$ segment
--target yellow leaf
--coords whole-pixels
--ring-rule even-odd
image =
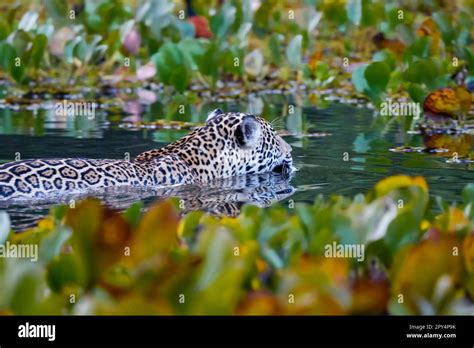
[[[133,237],[133,243],[131,249],[131,255],[135,260],[149,257],[155,255],[159,252],[164,251],[169,251],[178,246],[179,242],[178,236],[179,216],[177,209],[170,200],[165,200],[152,207],[143,217],[138,226]]]
[[[395,175],[397,176],[392,176],[384,179],[378,182],[375,186],[375,191],[378,197],[386,194],[391,191],[396,189],[403,188],[411,186],[417,186],[422,188],[426,193],[428,190],[428,186],[424,178],[420,176],[415,177],[411,177],[406,175]]]
[[[457,238],[453,235],[445,235],[436,240],[430,239],[422,241],[398,256],[392,272],[392,294],[395,296],[403,295],[405,304],[410,307],[416,313],[417,303],[420,298],[431,299],[436,285],[439,279],[443,276],[448,276],[454,286],[460,282],[462,267],[460,252],[460,244]]]
[[[317,64],[321,59],[322,54],[322,50],[318,49],[319,50],[315,50],[311,56],[309,57],[308,66],[311,71],[314,71],[316,68]]]
[[[447,116],[458,116],[460,113],[469,111],[472,101],[472,97],[465,87],[461,86],[458,86],[454,88],[447,87],[436,90],[430,93],[424,100],[423,107],[425,113],[442,115]]]
[[[294,315],[339,315],[346,314],[350,306],[350,298],[349,267],[346,259],[324,258],[307,258],[303,257],[296,264],[289,268],[281,271],[281,280],[279,288],[280,300],[280,304],[285,314]]]
[[[434,226],[441,231],[450,233],[454,233],[468,226],[469,220],[465,217],[464,213],[461,209],[454,207],[450,207],[448,211],[442,214],[438,215],[435,220]]]
[[[381,314],[385,312],[390,298],[390,290],[388,281],[384,280],[377,281],[367,278],[356,279],[352,285],[352,296],[351,313],[356,314]]]
[[[255,291],[247,294],[243,301],[239,305],[236,311],[236,315],[279,315],[279,307],[277,299],[269,293],[261,291]]]
[[[428,220],[424,219],[421,223],[421,227],[420,225],[421,230],[425,231],[426,230],[431,226],[431,224]]]
[[[462,245],[463,249],[463,253],[465,266],[467,271],[470,273],[474,272],[474,234],[470,233],[465,238]]]
[[[120,260],[124,253],[124,249],[128,244],[131,233],[129,225],[121,214],[103,206],[98,200],[92,199],[88,199],[79,203],[76,208],[67,210],[66,219],[66,224],[71,227],[73,231],[74,241],[73,247],[77,258],[85,277],[91,282],[104,271]]]
[[[431,53],[434,54],[439,54],[440,36],[441,34],[436,24],[431,17],[427,17],[421,24],[417,31],[417,35],[420,36],[426,36],[431,38],[432,45],[431,46]]]
[[[48,217],[41,219],[38,223],[38,228],[48,230],[52,230],[54,227],[54,223],[53,219],[49,216]]]

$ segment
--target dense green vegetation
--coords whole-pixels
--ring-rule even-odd
[[[38,260],[0,257],[0,314],[460,314],[473,313],[474,281],[474,185],[465,186],[462,203],[456,204],[431,196],[424,178],[399,175],[382,180],[370,192],[352,197],[316,197],[313,204],[285,202],[265,209],[247,205],[238,217],[214,217],[198,211],[182,215],[177,201],[166,200],[147,210],[138,202],[124,212],[113,211],[92,198],[73,206],[57,206],[32,229],[14,234],[7,213],[0,212],[0,245],[39,245]],[[304,89],[309,101],[319,106],[338,96],[378,107],[383,99],[423,101],[434,90],[472,84],[474,73],[473,26],[474,2],[461,0],[450,2],[424,1],[265,1],[253,12],[251,1],[194,1],[194,10],[209,21],[209,34],[197,35],[197,29],[190,21],[183,2],[145,0],[139,2],[102,0],[93,2],[46,0],[32,5],[8,1],[0,4],[0,77],[11,93],[2,103],[8,107],[37,100],[87,91],[139,86],[163,93],[162,112],[167,125],[184,120],[176,117],[180,105],[194,105],[220,97],[237,98],[252,92],[275,90],[282,92]],[[471,134],[463,134],[458,138],[437,134],[424,139],[428,149],[449,148],[447,155],[468,156],[472,149]],[[358,245],[364,247],[364,258],[327,256],[327,248],[335,242],[339,245]],[[448,109],[454,114],[472,115],[471,94],[454,95],[458,106]],[[383,132],[388,119],[377,119],[373,132]],[[412,117],[395,122],[407,123],[406,130],[414,130]],[[188,128],[197,123],[191,115],[186,118]],[[283,116],[264,110],[267,118]]]
[[[219,7],[214,2],[194,1],[197,13],[206,17],[212,7],[216,12],[209,20],[210,37],[195,38],[196,28],[189,22],[184,3],[146,0],[133,7],[129,2],[98,1],[81,3],[46,0],[41,8],[6,3],[0,23],[0,47],[1,65],[8,78],[25,85],[31,82],[54,85],[58,80],[65,89],[72,81],[80,80],[84,84],[124,84],[151,79],[182,93],[194,95],[189,86],[200,85],[212,89],[232,86],[231,81],[238,82],[239,90],[287,88],[297,83],[312,89],[330,86],[353,89],[347,82],[351,77],[357,91],[378,102],[386,91],[394,95],[408,95],[420,103],[428,92],[450,84],[450,76],[466,64],[472,75],[474,55],[470,45],[474,7],[470,1],[458,1],[442,8],[437,2],[353,1],[316,1],[294,2],[266,1],[253,13],[251,1],[230,1]],[[379,40],[371,40],[378,33]]]
[[[36,263],[26,259],[0,259],[0,306],[5,314],[68,314],[311,314],[389,313],[394,314],[447,314],[471,312],[474,293],[474,187],[470,185],[463,191],[464,203],[458,206],[450,205],[439,198],[429,200],[427,183],[420,177],[395,176],[381,181],[366,195],[359,195],[352,199],[336,196],[328,198],[317,197],[313,205],[298,203],[292,208],[277,205],[265,210],[247,205],[237,218],[217,218],[195,211],[180,218],[178,202],[164,201],[142,214],[138,202],[123,213],[113,212],[94,200],[86,200],[72,210],[66,206],[57,207],[34,228],[19,234],[9,233],[7,215],[0,214],[0,241],[15,244],[39,244],[39,258]],[[364,259],[328,257],[327,246],[334,242],[346,244],[357,243],[365,247]],[[432,213],[434,205],[440,213]]]

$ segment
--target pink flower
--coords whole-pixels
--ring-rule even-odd
[[[138,68],[136,72],[138,80],[145,80],[154,77],[156,74],[156,69],[155,65],[151,62],[145,65]]]
[[[123,44],[124,48],[131,54],[136,54],[138,51],[140,47],[141,43],[141,37],[137,30],[133,27],[127,34],[125,37]]]

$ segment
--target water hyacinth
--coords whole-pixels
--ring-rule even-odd
[[[86,314],[121,314],[132,313],[169,314],[399,314],[456,313],[457,302],[472,295],[473,251],[473,216],[471,211],[464,209],[474,204],[471,185],[465,188],[466,203],[454,212],[451,208],[434,217],[420,201],[428,201],[427,186],[423,179],[398,176],[381,181],[361,200],[342,199],[331,201],[318,197],[313,205],[301,203],[292,212],[275,206],[266,211],[248,205],[236,218],[215,218],[199,212],[188,213],[181,217],[177,201],[163,201],[143,214],[136,204],[123,213],[111,211],[95,200],[86,200],[73,209],[56,209],[33,229],[20,234],[10,234],[6,239],[13,244],[37,241],[44,252],[40,264],[27,266],[47,270],[34,279],[35,288],[49,288],[53,292],[44,292],[28,307],[17,307],[10,297],[23,283],[5,284],[7,272],[16,266],[6,259],[1,259],[3,297],[1,310],[19,314],[34,313],[39,306],[52,314],[65,311],[72,314],[82,301],[80,295],[76,305],[64,305],[71,287],[78,294],[93,289],[100,289],[104,296],[88,298],[93,301]],[[375,220],[370,219],[373,204],[387,200],[397,202],[402,196],[406,205],[391,216],[378,235],[360,240],[365,247],[365,259],[361,261],[325,256],[325,245],[359,239],[361,235],[370,235],[382,217]],[[186,297],[185,306],[176,305],[180,293]],[[8,219],[3,217],[0,229],[8,229]],[[42,304],[53,300],[58,303],[48,308]],[[405,294],[403,303],[398,302],[398,294]],[[249,225],[256,217],[262,223]],[[307,300],[292,303],[295,298]]]
[[[120,1],[45,1],[34,3],[6,1],[0,15],[0,282],[0,314],[33,315],[474,315],[474,278],[473,89],[474,85],[473,6],[469,1],[298,1],[184,1],[166,0]],[[216,173],[222,163],[241,169],[249,175],[180,183],[186,172],[201,173],[202,165]],[[108,168],[109,162],[94,173],[71,171],[55,158],[118,161],[122,167]],[[247,121],[208,133],[209,116],[241,112]],[[273,165],[260,174],[262,149],[276,149],[282,140],[290,157]],[[27,190],[30,186],[40,191],[30,200],[5,200],[7,190]],[[133,166],[137,181],[128,186],[117,184],[126,166]],[[163,156],[159,149],[181,139],[189,148]],[[102,172],[99,189],[75,195],[87,181],[95,179]],[[257,118],[274,128],[270,142],[260,136],[261,124],[250,123]],[[48,182],[65,192],[41,201]],[[37,167],[47,163],[44,176],[21,161],[38,158]],[[170,174],[169,184],[158,184],[151,172]],[[11,170],[35,172],[21,180],[12,180]],[[232,147],[230,151],[208,149],[228,140]],[[249,155],[235,163],[227,158],[236,153]],[[154,184],[135,185],[142,177],[151,178]],[[186,135],[200,128],[199,137],[189,140]],[[62,105],[71,105],[70,112],[60,112]],[[196,155],[187,162],[183,160],[189,152]],[[249,151],[248,141],[260,145]],[[149,165],[143,173],[137,163]]]

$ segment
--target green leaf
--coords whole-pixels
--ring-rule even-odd
[[[25,31],[29,31],[33,29],[36,25],[39,16],[38,12],[34,11],[27,11],[22,17],[18,25],[18,29],[24,30]]]
[[[2,41],[7,38],[10,32],[10,29],[7,22],[0,18],[0,41]]]
[[[44,54],[46,46],[48,41],[46,36],[42,34],[38,35],[37,35],[33,41],[32,47],[31,58],[32,65],[36,68],[38,68],[40,64]]]
[[[385,62],[389,67],[392,71],[396,69],[396,64],[397,64],[395,55],[392,52],[384,50],[375,53],[372,60],[375,62]]]
[[[219,13],[211,18],[210,25],[211,30],[215,34],[217,38],[221,39],[221,38],[225,37],[235,20],[236,14],[236,8],[229,3],[226,3],[221,9]]]
[[[440,87],[445,81],[445,77],[441,75],[444,74],[440,65],[438,61],[434,58],[429,60],[416,60],[411,63],[410,64],[407,70],[403,73],[403,77],[406,81],[419,84],[425,84],[430,90]]]
[[[74,209],[69,209],[67,217],[67,224],[74,232],[72,236],[72,245],[74,252],[75,263],[77,264],[78,275],[81,285],[87,288],[93,287],[100,273],[98,266],[98,262],[99,258],[94,247],[94,242],[104,217],[104,209],[97,200],[87,200],[82,202]]]
[[[179,66],[174,69],[173,70],[171,77],[171,83],[175,88],[178,92],[182,93],[185,91],[188,84],[188,76],[186,68],[183,66]]]
[[[391,222],[384,237],[384,240],[387,246],[390,251],[391,257],[394,257],[398,250],[399,250],[406,245],[414,243],[417,241],[420,234],[419,222],[413,215],[411,211],[407,211],[400,214],[394,219]]]
[[[463,51],[464,55],[464,59],[466,60],[469,71],[471,75],[474,75],[474,55],[472,51],[467,47],[464,47]]]
[[[19,31],[16,31],[13,37],[12,44],[16,52],[17,56],[22,57],[27,50],[29,45],[31,41],[30,35],[26,32],[22,30],[17,30]]]
[[[326,18],[334,22],[338,25],[338,29],[342,31],[343,30],[345,30],[347,21],[348,20],[347,16],[347,12],[344,7],[340,4],[336,2],[328,1],[330,2],[326,2],[323,8],[324,15],[323,18]]]
[[[73,63],[74,55],[74,50],[76,45],[81,41],[81,37],[77,37],[73,39],[68,41],[65,45],[64,48],[64,57],[67,63],[71,64]]]
[[[10,232],[10,219],[8,213],[4,211],[0,211],[0,244],[4,244],[8,238],[8,236]]]
[[[182,40],[178,43],[178,47],[182,54],[184,63],[189,70],[197,70],[198,68],[196,60],[203,55],[205,51],[203,46],[198,39],[191,38],[187,38]]]
[[[466,204],[470,204],[468,203],[474,204],[474,183],[468,183],[464,189],[463,188],[462,195],[463,199]]]
[[[53,232],[42,240],[40,247],[40,258],[42,262],[47,263],[56,256],[60,253],[61,249],[66,241],[68,240],[72,233],[70,229],[64,226],[58,226]]]
[[[120,35],[119,30],[113,30],[107,37],[105,41],[105,45],[106,44],[108,48],[107,52],[106,52],[108,57],[112,57],[115,52],[121,47]]]
[[[15,80],[16,81],[20,83],[23,82],[23,79],[25,71],[23,64],[19,65],[21,66],[15,66],[14,64],[11,70],[11,75]]]
[[[446,13],[442,13],[438,12],[432,15],[432,17],[442,34],[442,38],[445,43],[445,44],[450,45],[454,39],[455,35],[454,29],[451,23],[451,21]]]
[[[262,256],[271,264],[273,268],[278,269],[283,268],[285,265],[283,260],[282,259],[275,250],[268,248],[262,248]]]
[[[386,90],[391,74],[390,67],[384,62],[374,62],[366,66],[359,67],[352,72],[352,81],[357,91],[366,94],[375,104],[379,104],[380,94]]]
[[[157,69],[156,68],[156,73],[159,77],[163,83],[167,83],[167,81],[169,81],[170,72],[170,68],[166,65],[165,59],[162,54],[156,53],[149,59],[153,62]]]
[[[354,85],[357,91],[364,94],[368,92],[369,88],[367,81],[365,77],[365,71],[367,67],[367,65],[357,67],[353,72],[352,75],[352,82]]]
[[[396,26],[396,32],[402,42],[409,46],[413,44],[418,37],[414,32],[411,25],[409,25],[406,23],[401,23]]]
[[[33,314],[38,307],[38,303],[40,299],[41,290],[45,290],[42,285],[43,281],[41,269],[37,263],[33,263],[28,260],[18,259],[10,259],[5,271],[6,275],[5,280],[0,280],[0,286],[5,294],[4,296],[7,298],[7,307],[17,315]]]
[[[182,226],[181,231],[181,236],[187,240],[190,244],[194,242],[196,233],[199,227],[199,224],[204,213],[203,211],[191,211],[185,215],[182,220],[181,225]]]
[[[212,79],[211,83],[213,88],[216,83],[218,78],[219,68],[218,64],[219,62],[219,58],[217,44],[214,40],[207,48],[207,49],[203,55],[199,57],[198,61],[199,71],[204,75],[210,76]]]
[[[235,61],[236,57],[241,63],[244,59],[243,55],[245,50],[239,48],[235,46],[231,46],[228,50],[225,51],[221,58],[221,65],[225,73],[230,73],[232,74],[241,75],[243,70],[243,65],[239,63],[240,64],[235,65]]]
[[[256,48],[258,49],[255,49],[251,52],[246,55],[245,60],[244,58],[245,72],[249,75],[255,77],[257,77],[261,75],[264,67],[264,57],[260,49]]]
[[[431,38],[430,38],[426,36],[425,37],[421,37],[416,40],[411,46],[406,49],[403,56],[405,61],[410,62],[416,59],[416,57],[423,58],[429,58],[430,56],[431,42]]]
[[[177,45],[173,43],[167,43],[160,48],[160,52],[165,58],[168,62],[173,63],[177,65],[181,65],[183,63],[183,59],[182,54]]]
[[[85,22],[86,26],[90,28],[91,31],[91,28],[93,32],[97,32],[101,30],[100,29],[103,23],[101,17],[94,13],[87,16],[86,17]]]
[[[88,46],[84,38],[81,38],[81,40],[75,46],[73,50],[73,56],[84,62],[86,62],[86,58],[88,53]]]
[[[346,2],[346,6],[347,16],[351,22],[355,25],[359,26],[362,18],[362,0],[347,0]]]
[[[179,20],[175,22],[175,23],[180,33],[181,39],[194,38],[195,34],[195,27],[190,23],[185,21]]]
[[[412,100],[415,102],[422,104],[425,99],[427,95],[427,93],[422,87],[422,86],[416,83],[412,83],[408,86],[407,90]]]
[[[11,75],[12,66],[13,68],[16,55],[15,49],[9,44],[5,42],[1,43],[0,44],[0,64],[4,70],[10,72]]]
[[[64,23],[67,21],[68,17],[68,11],[66,2],[65,2],[61,0],[43,0],[46,11],[49,17],[50,17],[55,21],[60,23]]]
[[[124,213],[125,220],[131,225],[133,226],[138,224],[141,215],[141,211],[143,207],[143,202],[139,201],[140,202],[136,202],[129,207]]]
[[[384,18],[385,14],[384,5],[382,2],[376,2],[362,1],[362,16],[361,25],[366,26],[374,26],[378,25],[380,18]]]
[[[152,59],[155,63],[160,80],[165,84],[174,86],[178,92],[183,92],[185,89],[189,81],[189,75],[186,69],[184,56],[178,45],[173,43],[166,43],[161,47],[159,51]],[[188,64],[193,64],[188,55]]]
[[[377,95],[385,91],[385,90],[390,78],[390,69],[388,65],[384,62],[375,62],[368,65],[365,71],[364,75],[367,81],[370,90]]]
[[[296,35],[290,42],[286,50],[286,55],[289,63],[292,68],[296,70],[300,68],[302,64],[302,35]]]
[[[390,31],[393,31],[401,21],[398,18],[398,13],[399,9],[397,8],[392,8],[386,12],[386,20],[388,27],[387,29]]]
[[[59,256],[50,263],[47,268],[47,281],[49,286],[53,291],[57,292],[61,291],[64,287],[74,285],[80,284],[80,278],[77,269],[77,265],[74,256],[69,254],[64,254]]]
[[[281,46],[279,38],[279,34],[273,33],[270,38],[268,44],[270,55],[270,62],[276,65],[280,64],[282,59],[280,50]]]

